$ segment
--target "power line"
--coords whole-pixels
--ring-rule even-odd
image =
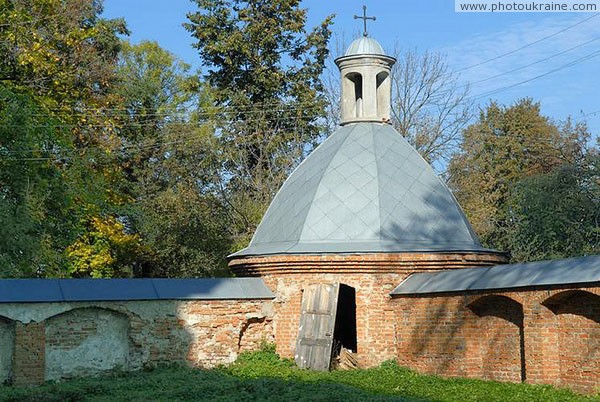
[[[75,148],[67,149],[61,149],[62,155],[58,155],[43,157],[25,157],[19,158],[11,157],[11,155],[30,154],[56,152],[56,150],[48,149],[30,149],[12,150],[6,149],[2,150],[2,146],[0,144],[0,159],[9,159],[15,161],[48,161],[52,160],[56,161],[62,158],[83,158],[83,155],[72,154],[79,149]],[[111,150],[117,152],[122,152],[130,150],[138,151],[150,149],[159,149],[167,146],[190,142],[197,139],[197,133],[193,132],[178,134],[184,137],[174,141],[162,142],[157,142],[153,139],[144,142],[122,145]],[[283,130],[294,132],[298,129],[298,125],[291,127],[269,129],[270,135],[274,135]],[[108,148],[97,146],[93,146],[82,148],[89,150],[97,150],[104,151]],[[286,118],[282,121],[291,121],[298,120],[298,118]],[[184,126],[196,125],[196,123],[183,123]]]
[[[595,38],[580,44],[567,49],[563,51],[559,52],[547,57],[514,69],[501,73],[495,75],[487,78],[475,81],[469,82],[469,84],[464,86],[476,84],[487,81],[519,71],[531,66],[544,62],[561,55],[582,47],[588,44],[600,39],[600,37]]]
[[[92,114],[96,115],[100,114],[106,117],[125,117],[129,118],[134,117],[142,118],[165,117],[179,117],[186,118],[212,116],[222,114],[243,114],[248,115],[265,113],[282,112],[307,111],[317,110],[321,107],[314,104],[314,102],[306,101],[308,102],[295,102],[291,105],[287,105],[275,102],[271,103],[258,103],[254,105],[244,106],[205,106],[194,108],[190,110],[182,110],[178,107],[168,108],[160,108],[162,111],[153,111],[147,114],[143,109],[137,110],[134,108],[121,107],[117,108],[88,107],[86,108],[76,107],[74,111],[68,112],[63,108],[47,108],[48,113],[39,112],[27,114],[28,117],[51,117],[55,118],[66,117],[87,117]],[[52,113],[57,110],[59,113]]]
[[[453,72],[456,73],[470,69],[494,61],[522,50],[532,46],[543,41],[556,36],[562,33],[586,22],[598,16],[600,14],[595,14],[591,16],[574,24],[560,30],[552,34],[543,37],[537,40],[510,51],[494,57],[460,69]]]
[[[560,66],[544,73],[522,81],[510,85],[469,97],[471,99],[476,99],[496,94],[515,87],[535,80],[546,76],[559,71],[573,66],[581,63],[597,56],[600,55],[600,50],[599,50],[586,55],[566,64]]]

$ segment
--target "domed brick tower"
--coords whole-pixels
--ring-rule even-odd
[[[230,256],[230,267],[238,276],[260,276],[276,295],[274,318],[274,333],[278,352],[285,357],[294,357],[301,367],[328,369],[332,358],[343,348],[352,351],[361,366],[368,367],[396,357],[395,330],[394,308],[389,293],[411,273],[493,265],[506,262],[506,257],[498,252],[483,248],[453,195],[428,164],[389,123],[391,90],[390,71],[395,59],[386,55],[378,41],[368,37],[361,37],[352,43],[344,56],[336,59],[342,82],[341,127],[309,155],[287,179],[267,210],[248,247]]]

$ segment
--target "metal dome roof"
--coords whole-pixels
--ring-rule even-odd
[[[231,256],[279,254],[300,254],[380,252],[447,251],[487,251],[482,246],[453,195],[428,164],[405,139],[388,124],[378,123],[353,123],[341,127],[306,158],[290,176],[276,195],[256,231],[248,247]]]
[[[372,38],[363,36],[353,41],[347,50],[344,56],[363,55],[368,55],[372,54],[377,55],[386,55],[382,47],[379,42]]]

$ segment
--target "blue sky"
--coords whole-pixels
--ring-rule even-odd
[[[510,104],[523,97],[530,97],[541,102],[543,113],[558,120],[571,116],[577,120],[586,120],[593,135],[600,136],[600,14],[580,13],[455,13],[453,0],[380,0],[368,2],[355,0],[336,1],[306,0],[302,4],[308,10],[309,26],[315,25],[328,15],[335,14],[333,29],[335,35],[348,41],[356,37],[362,29],[362,22],[353,19],[353,14],[362,14],[362,5],[366,3],[368,15],[375,15],[378,19],[369,25],[369,34],[380,42],[389,53],[396,47],[437,52],[445,55],[450,66],[460,73],[460,82],[471,83],[471,95],[482,108],[491,98],[503,104]],[[191,47],[193,40],[181,24],[187,21],[185,14],[196,9],[195,3],[188,0],[104,0],[104,16],[108,18],[124,17],[131,32],[130,40],[135,43],[144,40],[153,40],[196,68],[201,68],[197,51]]]

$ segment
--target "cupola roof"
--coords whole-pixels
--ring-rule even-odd
[[[310,154],[288,178],[269,207],[248,247],[231,256],[281,254],[295,254],[401,252],[489,251],[482,247],[459,205],[447,187],[437,176],[430,166],[405,139],[388,124],[360,122],[344,125]]]
[[[353,41],[348,48],[344,55],[344,56],[365,55],[385,55],[385,51],[378,41],[372,38],[363,36]]]

